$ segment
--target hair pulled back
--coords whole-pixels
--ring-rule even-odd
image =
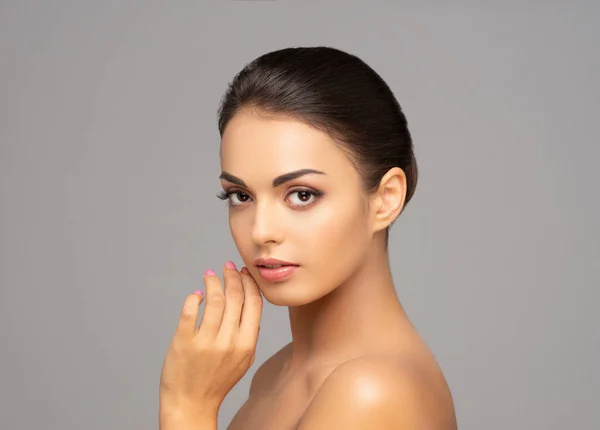
[[[405,172],[407,180],[406,205],[414,194],[418,177],[418,170],[406,118],[397,100],[388,85],[370,66],[356,56],[332,47],[319,46],[286,48],[264,54],[247,64],[231,81],[221,101],[218,111],[218,126],[221,137],[230,120],[240,109],[252,109],[267,115],[296,119],[330,135],[341,150],[346,153],[362,179],[363,192],[370,193],[376,191],[382,178],[390,168],[399,167]],[[386,228],[386,247],[389,233]]]

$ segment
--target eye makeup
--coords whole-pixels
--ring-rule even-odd
[[[234,207],[243,205],[251,199],[250,195],[238,189],[232,188],[227,190],[223,190],[217,194],[217,197],[222,200],[227,200],[228,206]],[[299,199],[300,203],[291,203],[292,206],[296,208],[302,208],[307,207],[313,204],[325,194],[321,191],[308,188],[296,188],[288,192],[286,199],[295,194],[299,196],[303,195],[305,197],[313,198],[307,202]],[[232,197],[237,197],[238,202],[233,202]]]

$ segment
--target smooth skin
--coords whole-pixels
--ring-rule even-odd
[[[335,429],[456,430],[456,420],[451,396],[444,377],[433,355],[409,320],[397,297],[384,243],[385,230],[399,215],[405,205],[406,177],[401,168],[392,168],[383,177],[377,190],[368,196],[361,190],[361,179],[352,162],[327,134],[291,118],[273,117],[257,111],[243,110],[233,117],[225,130],[221,145],[221,185],[228,198],[230,231],[253,284],[244,291],[259,292],[269,303],[288,307],[292,341],[259,367],[252,380],[249,399],[232,420],[229,430],[326,430]],[[230,347],[230,354],[215,343],[211,346],[171,348],[165,362],[169,368],[162,413],[181,425],[160,430],[195,428],[216,429],[217,406],[249,367],[250,344],[256,346],[256,336],[235,338],[244,348]],[[261,277],[253,260],[260,257],[277,258],[300,265],[292,276],[282,282],[269,282]],[[205,312],[211,312],[212,302],[219,309],[227,308],[229,277],[225,271],[225,294],[208,288]],[[321,172],[298,176],[282,182],[275,179],[304,168]],[[226,299],[212,301],[211,294]],[[200,350],[205,356],[196,358]]]
[[[222,288],[220,279],[215,275],[205,273],[206,297],[207,302],[198,328],[197,323],[200,305],[205,297],[199,292],[189,295],[184,302],[177,328],[164,361],[160,383],[160,400],[159,421],[161,430],[179,430],[207,428],[216,428],[218,409],[228,393],[248,370],[254,361],[263,303],[262,297],[256,284],[245,267],[240,274],[234,266],[222,269],[226,287]]]

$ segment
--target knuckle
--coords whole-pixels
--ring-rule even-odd
[[[208,297],[207,298],[207,303],[210,303],[211,306],[214,306],[223,307],[225,303],[225,298],[223,293],[215,293],[217,294],[213,294]]]
[[[190,321],[194,319],[196,315],[194,314],[192,310],[184,308],[180,316],[180,319],[183,321]]]
[[[216,352],[217,351],[224,352],[233,351],[234,347],[234,345],[229,339],[224,336],[223,335],[222,337],[220,332],[219,335],[214,341],[212,346]]]
[[[221,354],[224,355],[231,355],[234,351],[234,346],[229,343],[221,343],[216,346],[216,350]]]
[[[213,353],[213,348],[208,344],[204,342],[199,342],[195,344],[195,349],[197,353],[202,355],[209,356]]]
[[[230,291],[226,293],[227,299],[227,301],[231,301],[232,303],[241,305],[244,301],[244,295],[238,291]]]
[[[183,307],[181,311],[181,319],[186,320],[196,317],[197,307],[195,304],[191,303],[186,303]]]

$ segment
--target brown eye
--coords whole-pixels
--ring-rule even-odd
[[[246,202],[249,198],[250,197],[246,194],[239,192],[238,192],[234,194],[237,195],[239,200],[242,202]]]
[[[310,200],[311,195],[309,192],[305,191],[302,191],[298,192],[298,196],[299,196],[301,201],[306,202]]]
[[[288,195],[293,196],[298,196],[294,199],[290,198],[292,205],[296,207],[302,207],[310,205],[314,203],[323,193],[311,190],[295,190]]]
[[[238,206],[247,202],[251,197],[247,194],[240,191],[231,190],[227,191],[223,191],[217,194],[217,197],[222,200],[227,200],[228,206]]]
[[[237,191],[233,191],[229,193],[229,203],[233,206],[240,205],[238,204],[246,203],[250,198],[250,196],[242,192]],[[232,199],[233,195],[234,196],[238,199]]]

